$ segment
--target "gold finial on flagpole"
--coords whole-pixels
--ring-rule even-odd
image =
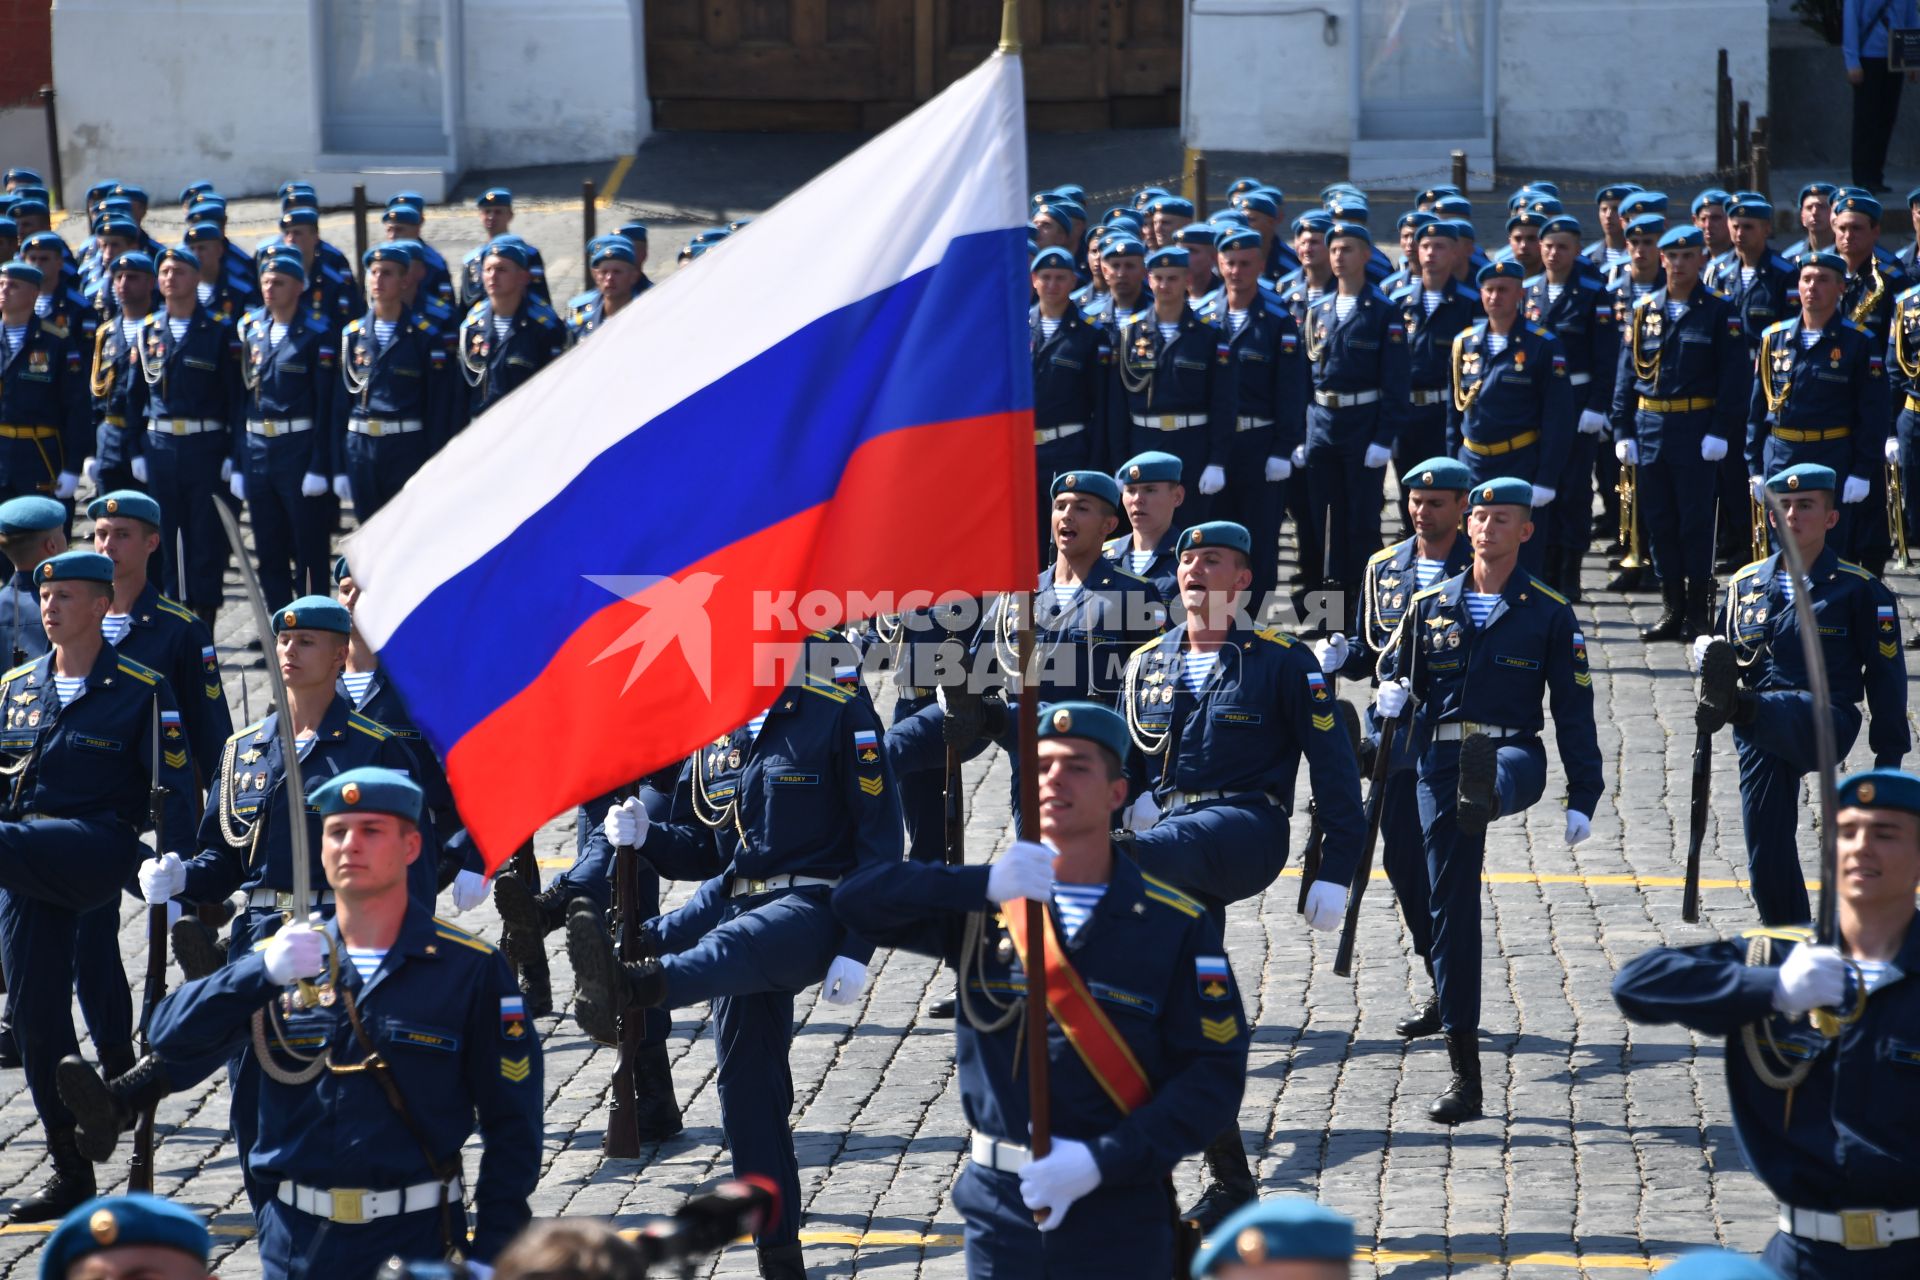
[[[1022,48],[1019,31],[1019,9],[1018,0],[1003,0],[1002,28],[998,51],[1004,54],[1019,54]]]

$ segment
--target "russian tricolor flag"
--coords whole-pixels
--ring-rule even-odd
[[[1000,54],[653,291],[454,440],[346,548],[363,593],[355,617],[445,763],[462,815],[491,867],[558,812],[680,758],[767,708],[785,677],[768,655],[792,656],[810,624],[806,602],[1027,587],[1034,572],[1032,398],[1026,317],[1026,172],[1020,60]]]

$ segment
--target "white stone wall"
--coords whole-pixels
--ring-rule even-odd
[[[644,74],[643,37],[639,0],[466,0],[464,155],[469,168],[526,166],[605,158],[631,152],[647,129],[648,107]]]

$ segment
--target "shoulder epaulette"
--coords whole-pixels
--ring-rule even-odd
[[[437,917],[433,917],[435,932],[438,937],[464,946],[483,954],[493,954],[495,950],[493,946],[477,936],[466,931]]]
[[[1556,335],[1546,328],[1542,326],[1529,322],[1528,327],[1535,336],[1545,339],[1556,339]]]
[[[1737,579],[1743,576],[1750,576],[1757,571],[1773,557],[1747,563],[1734,572],[1733,578]]]
[[[844,704],[852,699],[854,695],[847,690],[841,688],[831,680],[817,676],[809,672],[803,678],[797,687],[804,691],[823,697],[837,704]]]
[[[1142,880],[1149,899],[1179,911],[1191,918],[1197,918],[1205,911],[1201,904],[1181,891],[1152,876],[1142,873]]]
[[[1896,295],[1896,301],[1904,301],[1910,298],[1920,298],[1920,284],[1917,284]]]
[[[574,296],[568,300],[567,305],[571,308],[588,306],[598,295],[597,290],[588,290]]]
[[[1814,935],[1811,928],[1804,926],[1780,926],[1768,927],[1764,926],[1741,931],[1737,936],[1744,940],[1763,938],[1776,941],[1803,943],[1811,940]]]
[[[1768,326],[1764,333],[1769,334],[1784,332],[1788,330],[1794,322],[1792,319],[1775,322]]]
[[[1529,575],[1529,579],[1535,588],[1550,598],[1562,604],[1569,603],[1566,597],[1536,577]]]
[[[357,730],[378,741],[384,741],[392,736],[392,732],[378,722],[356,712],[348,712],[348,726]]]
[[[1869,334],[1869,331],[1862,325],[1850,317],[1841,317],[1841,327],[1847,329],[1863,334]]]
[[[4,676],[0,676],[0,683],[5,683],[27,674],[37,665],[37,661],[31,661],[5,672]]]
[[[363,321],[359,317],[349,321],[343,331],[349,335],[361,332],[363,325]]]
[[[1153,638],[1136,647],[1129,655],[1128,660],[1129,664],[1135,659],[1156,648],[1172,633],[1169,631]]]
[[[1416,592],[1411,598],[1410,603],[1416,602],[1439,593],[1444,589],[1446,579],[1422,590]]]
[[[156,605],[161,611],[172,615],[189,622],[197,621],[198,617],[183,605],[165,596],[157,596]]]
[[[119,656],[117,664],[118,670],[135,678],[149,685],[156,685],[160,678],[159,673],[125,656]]]
[[[1103,552],[1110,551],[1120,547],[1130,541],[1130,535],[1124,535],[1111,539],[1103,544]]]
[[[414,327],[416,331],[424,332],[429,331],[432,327],[430,320],[423,315],[416,320]]]
[[[141,319],[140,326],[143,329],[155,327],[157,323],[157,318],[162,312],[148,312],[150,313]]]
[[[1370,556],[1368,563],[1370,565],[1393,556],[1400,545],[1396,543],[1382,548]]]
[[[1878,581],[1872,573],[1861,566],[1844,560],[1839,560],[1836,565],[1840,570],[1869,581]]]
[[[1649,305],[1660,290],[1656,289],[1638,297],[1632,303],[1633,307],[1637,309]],[[1627,289],[1631,287],[1630,282],[1623,281],[1622,288]]]
[[[1529,289],[1533,288],[1544,280],[1544,272],[1527,277],[1523,282],[1523,287]]]
[[[1263,628],[1254,630],[1254,635],[1258,638],[1284,648],[1288,648],[1297,643],[1294,639],[1274,628]]]
[[[265,722],[264,718],[249,725],[243,727],[228,736],[227,742],[233,742],[241,738],[256,735],[264,726]]]

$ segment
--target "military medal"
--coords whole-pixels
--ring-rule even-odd
[[[28,715],[27,720],[28,726],[37,726],[41,717],[41,712],[39,708],[34,708]]]
[[[334,986],[330,983],[323,983],[318,988],[318,1001],[321,1006],[331,1007],[335,1004],[338,997]]]
[[[739,769],[742,758],[741,753],[737,748],[730,751],[727,757],[726,763],[727,769]]]

